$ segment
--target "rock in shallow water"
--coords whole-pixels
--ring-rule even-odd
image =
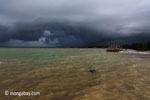
[[[92,73],[96,73],[96,70],[94,69],[89,70],[88,72]]]

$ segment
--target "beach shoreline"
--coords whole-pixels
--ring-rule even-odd
[[[135,54],[146,55],[150,55],[150,51],[139,51],[131,49],[122,49],[124,50],[120,51],[120,53],[131,54]]]

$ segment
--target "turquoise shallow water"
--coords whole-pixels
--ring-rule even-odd
[[[102,49],[91,49],[73,48],[75,49],[63,48],[60,49],[58,48],[0,48],[0,92],[0,96],[1,100],[8,100],[6,99],[15,100],[102,100],[150,100],[150,60],[149,56],[141,55],[126,54],[116,53],[109,53]],[[5,90],[12,91],[38,91],[41,93],[40,96],[21,96],[23,97],[15,96],[5,96],[4,94]],[[91,73],[87,72],[91,69],[95,69],[97,73]]]

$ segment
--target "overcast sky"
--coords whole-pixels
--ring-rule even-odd
[[[0,0],[0,46],[39,46],[62,47],[66,47],[89,46],[94,46],[107,44],[112,43],[118,43],[122,44],[135,42],[140,41],[148,41],[150,34],[150,0]]]

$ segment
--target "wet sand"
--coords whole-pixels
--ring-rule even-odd
[[[0,100],[150,100],[150,57],[148,56],[122,53],[115,53],[107,52],[103,49],[40,49],[34,48],[18,49],[14,48],[8,49],[2,49],[1,47],[0,52],[0,86]],[[10,91],[36,91],[40,92],[40,96],[21,96],[23,97],[15,96],[5,96],[4,92],[7,90]],[[87,72],[91,69],[95,69],[97,71],[94,73]]]

